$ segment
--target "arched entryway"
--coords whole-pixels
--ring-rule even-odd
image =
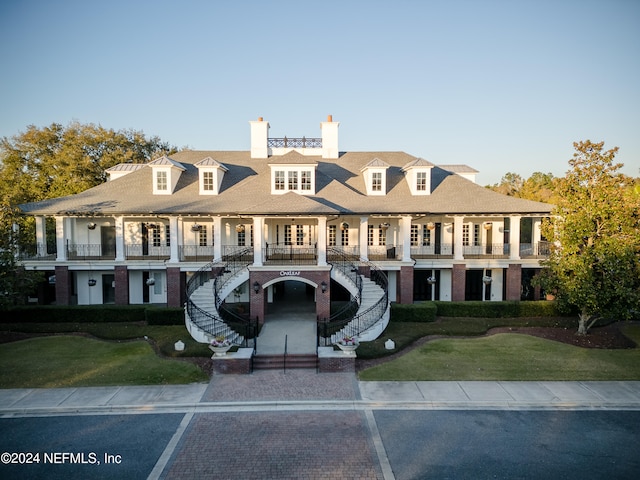
[[[267,304],[265,315],[265,320],[260,332],[257,349],[259,354],[283,354],[285,347],[285,339],[287,344],[287,352],[293,354],[316,352],[316,334],[317,324],[315,299],[317,288],[313,283],[305,279],[293,280],[277,279],[265,284],[270,300]]]

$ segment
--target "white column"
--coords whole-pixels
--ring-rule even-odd
[[[265,221],[263,217],[254,217],[253,220],[254,244],[253,248],[254,254],[254,266],[262,266],[263,264],[262,254],[264,241],[264,227]]]
[[[65,217],[55,217],[56,223],[56,240],[57,254],[56,261],[67,261],[67,254],[65,232]]]
[[[509,237],[510,259],[515,260],[520,260],[520,222],[521,216],[517,215],[511,215],[510,218],[510,232]]]
[[[124,230],[124,216],[118,216],[114,218],[115,223],[116,245],[116,261],[125,261],[125,253]],[[174,232],[169,232],[172,234]]]
[[[327,264],[326,258],[327,246],[327,221],[326,217],[317,217],[318,226],[317,229],[317,261],[319,266],[326,266]]]
[[[40,256],[46,256],[47,254],[46,224],[46,218],[42,216],[35,216],[36,228],[36,242],[37,254]]]
[[[368,260],[368,217],[360,217],[359,234],[359,255],[363,260]]]
[[[214,253],[214,260],[222,258],[222,217],[213,217],[213,231]]]
[[[403,216],[401,219],[401,225],[402,257],[402,262],[411,262],[411,226],[412,216]]]
[[[464,216],[454,216],[454,260],[464,260],[463,249],[463,224]]]
[[[179,240],[179,222],[177,216],[169,216],[170,236],[170,263],[176,263],[180,261],[179,248],[180,247]]]

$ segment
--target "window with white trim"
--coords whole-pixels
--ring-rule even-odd
[[[425,172],[416,172],[416,190],[419,191],[426,191],[427,187],[427,176],[426,178],[427,173]]]
[[[284,244],[287,245],[292,245],[292,240],[291,236],[292,234],[291,229],[291,225],[285,223],[284,228]]]
[[[288,174],[288,189],[289,191],[293,191],[298,190],[298,172],[296,171],[289,171]]]
[[[368,225],[368,246],[373,246],[374,244],[374,229],[373,225]]]
[[[311,171],[309,170],[305,170],[301,171],[301,190],[306,191],[310,191],[311,189]]]
[[[386,229],[384,228],[378,228],[378,244],[381,246],[385,246],[386,244]]]
[[[347,228],[343,228],[341,231],[341,242],[342,246],[348,246],[349,244],[349,230],[347,225]]]
[[[425,223],[425,225],[423,225],[423,231],[422,246],[430,246],[431,244],[431,229],[430,231],[428,227]]]
[[[336,246],[337,236],[337,226],[335,225],[329,225],[328,230],[328,245],[331,246]]]
[[[474,246],[479,246],[480,244],[480,225],[478,224],[474,224]]]
[[[214,172],[212,171],[203,171],[202,173],[203,189],[205,191],[214,191],[215,187],[214,181],[215,182]]]
[[[156,174],[156,190],[159,191],[166,191],[168,188],[168,176],[166,171],[157,171]]]
[[[469,224],[464,224],[463,227],[462,234],[463,246],[469,246],[470,244],[470,231]]]
[[[304,245],[304,226],[302,225],[296,225],[296,245]]]
[[[372,172],[371,177],[371,188],[373,192],[381,192],[382,190],[382,172]]]
[[[285,172],[281,170],[276,170],[274,176],[275,174],[275,190],[282,191],[286,190],[285,189]]]
[[[418,246],[418,238],[419,230],[418,225],[411,225],[410,240],[411,247],[412,246]]]
[[[207,227],[206,225],[202,225],[202,227],[199,231],[199,246],[207,246],[208,238],[207,231]]]

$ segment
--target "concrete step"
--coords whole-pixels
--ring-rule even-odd
[[[288,354],[286,357],[286,364],[284,355],[255,355],[253,358],[253,370],[276,369],[289,369],[315,369],[317,366],[317,354]]]

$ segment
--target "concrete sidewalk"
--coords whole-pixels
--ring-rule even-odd
[[[213,376],[211,384],[69,388],[55,389],[0,389],[0,417],[85,414],[250,411],[288,410],[321,410],[438,409],[442,410],[505,409],[601,409],[640,410],[640,381],[619,382],[614,381],[560,382],[545,381],[531,382],[506,381],[398,382],[359,382],[352,373],[318,374],[311,369],[285,372],[259,371],[249,375],[235,375]],[[341,388],[328,389],[331,383]]]

